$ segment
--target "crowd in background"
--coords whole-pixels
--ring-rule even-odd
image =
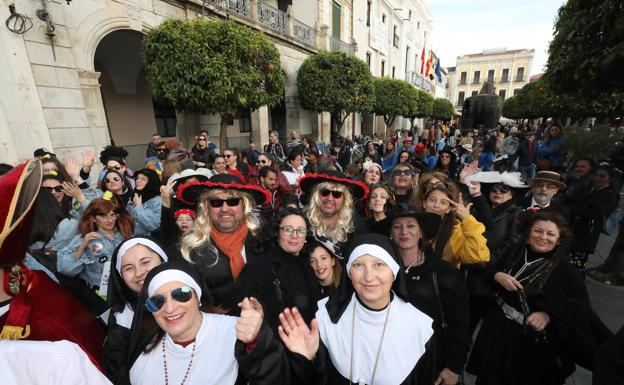
[[[603,159],[570,158],[560,148],[564,131],[557,124],[503,125],[492,129],[464,130],[444,124],[431,124],[420,135],[413,131],[394,131],[385,139],[361,136],[354,138],[337,137],[328,145],[291,133],[284,141],[272,130],[265,148],[218,148],[207,131],[199,131],[190,150],[155,133],[146,147],[144,168],[132,170],[126,165],[127,150],[109,145],[98,154],[86,150],[80,159],[59,157],[43,148],[33,154],[41,160],[43,174],[25,266],[45,273],[99,319],[106,334],[101,361],[104,373],[114,383],[150,384],[163,382],[203,383],[278,383],[458,384],[466,371],[477,376],[477,384],[562,384],[578,365],[595,371],[596,384],[607,384],[613,374],[605,360],[613,336],[592,309],[583,280],[587,277],[612,285],[624,285],[624,237],[621,233],[619,199],[624,179],[624,144]],[[585,265],[603,234],[619,234],[605,263],[590,269]]]

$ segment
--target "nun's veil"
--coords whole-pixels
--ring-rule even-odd
[[[337,323],[346,309],[350,302],[354,292],[354,288],[345,268],[343,268],[340,283],[334,292],[330,295],[326,304],[326,308],[330,318],[333,323]],[[353,250],[358,246],[366,244],[371,244],[376,245],[386,250],[401,267],[402,263],[398,257],[398,253],[393,244],[387,237],[380,234],[372,233],[358,235],[352,243],[346,255],[350,256]],[[400,268],[392,286],[392,291],[399,297],[408,303],[408,294],[404,269]]]
[[[195,267],[185,261],[169,261],[158,266],[150,271],[145,280],[141,291],[132,325],[128,360],[126,368],[129,371],[136,360],[144,351],[154,348],[164,335],[164,331],[159,327],[151,313],[146,309],[145,304],[148,298],[148,288],[150,283],[155,276],[161,272],[168,270],[179,270],[189,275],[197,284],[202,292],[200,310],[209,311],[215,310],[212,304],[214,303],[212,296],[206,288],[200,276]]]
[[[147,236],[134,236],[126,240],[116,247],[111,258],[111,266],[107,296],[107,301],[111,308],[109,319],[109,323],[115,312],[122,312],[127,304],[134,311],[139,296],[127,286],[120,273],[116,268],[119,256],[119,251],[124,245],[133,244],[140,244],[148,248],[160,256],[161,260],[165,263],[168,259],[164,251],[164,247],[154,238]],[[156,250],[149,243],[153,243],[157,247],[161,250]]]

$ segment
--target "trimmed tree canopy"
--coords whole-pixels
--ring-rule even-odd
[[[374,92],[373,87],[373,78],[369,69],[365,62],[353,56],[348,56],[343,53],[333,52],[323,52],[309,56],[302,64],[297,75],[297,83],[299,99],[303,108],[319,112],[330,112],[340,128],[348,115],[353,112],[370,111],[373,105]]]
[[[143,55],[147,78],[155,98],[169,103],[179,110],[222,115],[220,145],[223,149],[226,145],[225,138],[226,120],[235,115],[240,108],[256,109],[264,105],[276,105],[284,96],[284,75],[281,69],[279,51],[264,35],[232,21],[211,21],[199,18],[191,21],[169,20],[148,33],[144,40]]]
[[[415,97],[413,85],[406,81],[390,78],[374,78],[375,100],[373,110],[377,115],[383,115],[386,125],[391,126],[396,116],[407,116],[410,111],[410,105]]]
[[[403,116],[410,120],[412,130],[414,127],[415,119],[427,117],[431,115],[433,110],[433,96],[427,92],[423,90],[418,88],[412,87],[413,91],[410,92],[414,95],[409,97],[409,101],[406,112]]]
[[[449,121],[453,118],[454,108],[451,102],[446,99],[442,98],[437,98],[433,101],[433,105],[431,117],[434,119],[445,121]]]
[[[559,10],[553,38],[550,44],[546,75],[549,83],[555,93],[591,97],[599,95],[609,95],[613,92],[621,93],[624,88],[624,21],[624,3],[620,0],[568,0]]]

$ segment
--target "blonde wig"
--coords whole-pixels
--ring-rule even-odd
[[[208,257],[210,260],[209,266],[214,266],[218,260],[218,251],[211,241],[210,236],[212,225],[209,214],[209,200],[214,198],[218,195],[223,193],[227,194],[227,198],[241,198],[243,203],[243,214],[244,218],[242,224],[247,226],[251,234],[257,236],[261,229],[260,219],[254,209],[254,202],[249,194],[241,191],[220,189],[214,189],[202,193],[200,197],[194,229],[182,239],[181,246],[181,251],[183,258],[189,262],[199,262],[193,261],[192,256],[196,254],[204,258]],[[202,255],[207,251],[209,255]]]
[[[354,231],[353,218],[352,220],[354,207],[353,202],[353,197],[351,191],[345,186],[339,183],[325,182],[321,182],[313,191],[307,211],[307,216],[313,231],[316,235],[326,237],[334,243],[343,242],[347,240],[348,235]],[[323,220],[323,215],[321,211],[321,199],[319,191],[323,189],[337,190],[343,193],[343,205],[337,214],[338,218],[333,227],[329,228]]]

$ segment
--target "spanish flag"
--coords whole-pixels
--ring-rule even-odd
[[[425,77],[428,77],[433,66],[433,54],[431,50],[429,54],[429,58],[427,61],[426,66]]]

